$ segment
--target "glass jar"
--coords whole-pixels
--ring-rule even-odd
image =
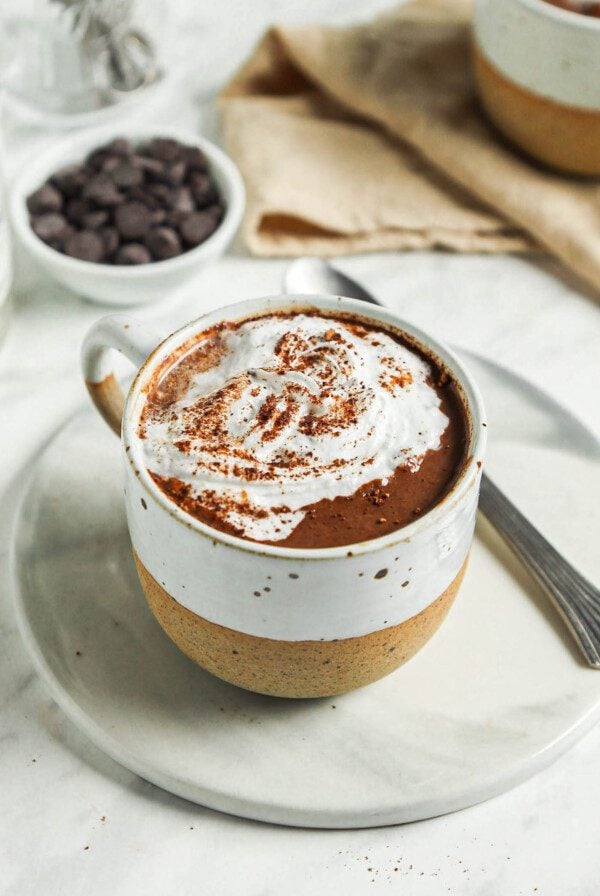
[[[154,22],[148,0],[136,5],[135,0],[22,0],[17,10],[9,8],[0,12],[0,82],[6,90],[6,100],[23,116],[36,122],[68,127],[86,123],[117,113],[122,105],[145,96],[161,82],[162,72],[155,54],[154,42],[146,36],[147,26],[151,33]]]

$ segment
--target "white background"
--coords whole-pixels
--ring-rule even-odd
[[[0,893],[4,896],[209,894],[244,896],[382,892],[411,894],[540,894],[558,896],[597,894],[600,874],[600,730],[596,728],[554,765],[511,792],[482,805],[446,817],[400,827],[353,832],[307,831],[278,828],[220,815],[166,794],[118,766],[95,748],[67,721],[35,674],[16,631],[6,572],[13,482],[23,464],[31,462],[54,427],[84,396],[78,373],[78,348],[85,329],[107,309],[85,304],[43,280],[20,258],[12,318],[0,354],[0,487],[5,494],[0,525]],[[442,252],[360,256],[340,262],[344,269],[362,279],[388,304],[439,338],[468,347],[518,371],[563,402],[600,435],[600,315],[597,300],[551,261],[507,257],[453,256]],[[204,5],[180,0],[176,13],[189,19],[175,54],[185,60],[187,73],[164,104],[139,111],[139,119],[188,126],[211,135],[215,124],[209,100],[272,20],[341,22],[365,17],[389,4],[343,0],[225,2]],[[279,290],[285,263],[248,259],[239,249],[207,271],[175,298],[140,312],[165,333],[209,307]],[[51,136],[39,128],[18,126],[10,115],[3,116],[7,180],[28,151],[37,151]]]

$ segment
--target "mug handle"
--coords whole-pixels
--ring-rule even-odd
[[[101,415],[115,433],[120,436],[125,397],[114,373],[110,357],[111,350],[116,350],[129,359],[136,368],[140,367],[160,342],[162,338],[137,320],[124,314],[116,314],[101,318],[95,323],[86,335],[82,346],[81,361],[84,380],[92,401]]]

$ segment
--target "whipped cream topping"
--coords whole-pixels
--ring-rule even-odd
[[[179,358],[149,395],[139,427],[145,465],[161,489],[189,511],[196,501],[211,517],[231,527],[240,536],[259,541],[283,541],[305,517],[308,504],[351,494],[374,479],[386,480],[401,466],[417,472],[426,451],[440,449],[440,439],[448,423],[434,387],[427,381],[433,374],[427,361],[382,330],[366,329],[359,322],[309,314],[279,315],[273,314],[211,332]]]

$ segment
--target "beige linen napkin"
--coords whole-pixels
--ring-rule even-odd
[[[361,250],[435,246],[474,251],[522,250],[541,244],[594,286],[600,286],[600,188],[596,182],[571,179],[540,169],[501,141],[480,114],[474,95],[469,66],[469,4],[464,0],[416,0],[372,22],[343,29],[319,26],[271,29],[220,97],[225,144],[241,167],[249,194],[243,234],[250,250],[259,255],[332,254]]]

